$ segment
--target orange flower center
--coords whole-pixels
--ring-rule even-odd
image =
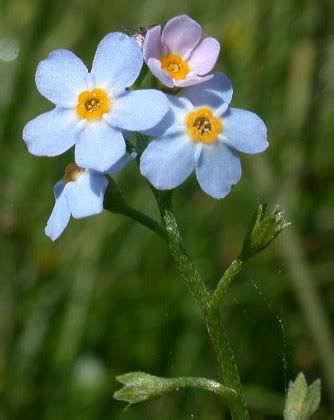
[[[185,121],[188,133],[192,140],[196,142],[201,142],[209,144],[216,142],[218,134],[222,131],[223,127],[223,122],[212,113],[211,109],[203,107],[192,112],[188,112],[186,116],[186,121]]]
[[[65,174],[63,178],[63,181],[66,183],[75,181],[81,175],[87,170],[78,166],[74,163],[72,163],[66,167]]]
[[[104,89],[100,88],[96,88],[90,91],[82,91],[78,97],[78,103],[76,109],[77,114],[81,117],[89,120],[101,118],[104,113],[109,111],[110,107],[110,101]]]
[[[182,60],[181,57],[175,54],[171,54],[166,56],[165,56],[160,59],[161,63],[161,68],[171,75],[170,76],[176,80],[184,80],[189,72],[189,66],[187,62]]]

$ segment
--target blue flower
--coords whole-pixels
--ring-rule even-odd
[[[54,191],[56,200],[55,205],[45,228],[45,233],[54,241],[62,234],[69,222],[71,216],[76,219],[85,217],[101,213],[103,209],[104,196],[108,183],[107,177],[103,174],[92,170],[84,169],[73,163],[69,165],[66,169],[64,178],[55,185]],[[109,169],[108,174],[113,174],[123,169],[128,163],[136,157],[135,152],[128,156],[124,156]]]
[[[223,73],[217,73],[214,78],[201,84],[183,89],[181,97],[167,95],[170,106],[170,110],[162,121],[153,128],[145,133],[157,138],[148,145],[141,158],[140,165],[141,173],[157,188],[163,190],[173,189],[186,180],[195,169],[198,182],[205,192],[215,198],[223,198],[240,179],[241,175],[241,164],[237,151],[248,153],[258,153],[263,151],[268,147],[266,126],[262,120],[255,114],[248,111],[228,107],[232,98],[233,90],[230,82]]]
[[[168,101],[163,93],[153,89],[132,91],[127,90],[136,80],[140,72],[143,62],[141,49],[135,40],[122,33],[111,33],[103,38],[98,46],[90,74],[82,61],[69,50],[56,50],[38,65],[36,76],[36,84],[40,93],[56,105],[54,109],[39,116],[26,125],[23,132],[23,138],[32,154],[40,156],[58,156],[75,145],[75,163],[81,167],[102,172],[106,171],[125,154],[125,143],[122,130],[136,131],[149,129],[156,125],[168,111]]]

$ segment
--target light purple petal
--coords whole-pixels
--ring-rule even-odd
[[[226,77],[224,73],[220,72],[221,73],[216,73],[212,79],[198,86],[190,87],[185,88],[182,92],[182,95],[190,100],[192,104],[196,107],[207,106],[211,108],[215,111],[216,115],[221,115],[227,108],[232,98],[233,92],[232,86],[230,80]]]
[[[146,90],[128,91],[124,92],[121,96],[116,97],[113,103],[111,110],[105,117],[110,124],[125,130],[136,131],[146,130],[153,127],[162,119],[169,109],[167,98],[162,92],[152,89],[144,89]]]
[[[137,154],[134,150],[130,155],[125,155],[121,158],[112,166],[106,171],[104,171],[110,175],[112,175],[119,172],[125,168],[128,164],[136,158]]]
[[[199,75],[204,75],[211,71],[217,61],[220,49],[220,43],[216,39],[209,37],[201,41],[199,45],[195,47],[191,54],[190,58],[188,59],[188,63],[190,67],[190,70],[195,72]]]
[[[187,87],[189,86],[201,84],[213,78],[213,75],[202,76],[198,76],[195,74],[188,74],[185,80],[175,80],[174,82],[176,87]]]
[[[59,192],[61,189],[62,193],[64,189],[64,183],[61,181],[56,184],[55,189],[56,201],[54,207],[50,216],[48,220],[47,225],[45,228],[45,234],[49,237],[54,241],[62,234],[68,224],[70,217],[70,210],[66,199],[64,194]],[[58,188],[58,192],[56,191]]]
[[[80,130],[80,126],[79,119],[73,110],[55,107],[55,109],[40,115],[26,124],[23,131],[23,139],[27,144],[29,152],[38,156],[56,156],[63,153],[74,145],[78,137]]]
[[[233,147],[242,152],[253,154],[263,152],[268,147],[267,134],[267,130],[263,121],[255,114],[251,112],[239,109],[229,108],[223,115],[222,119],[223,123],[223,130],[222,134],[225,141]]]
[[[202,35],[202,29],[200,25],[195,21],[186,15],[180,15],[169,20],[163,30],[162,35],[162,44],[166,46],[169,54],[178,54],[186,60],[194,48],[200,40]]]
[[[202,151],[196,169],[196,173],[199,184],[204,191],[211,196],[218,199],[223,198],[230,192],[232,186],[236,184],[240,180],[241,174],[241,167],[240,160],[235,151],[223,143],[218,142],[212,145],[203,145]]]
[[[151,71],[155,77],[156,77],[165,85],[170,88],[174,88],[174,82],[172,78],[166,71],[162,70],[161,66],[161,62],[157,59],[151,57],[148,61],[148,66]]]
[[[143,59],[141,49],[136,41],[123,33],[112,33],[105,36],[99,44],[94,59],[92,69],[92,75],[95,77],[96,87],[107,88],[118,91],[130,86],[135,82],[140,72],[143,63]]]
[[[103,209],[103,202],[104,196],[108,183],[107,178],[102,174],[87,170],[86,172],[78,177],[76,181],[67,184],[64,191],[72,216],[77,219],[101,213]]]
[[[49,54],[48,58],[40,62],[37,68],[35,79],[37,88],[41,94],[55,104],[63,106],[74,106],[77,102],[77,98],[80,93],[88,88],[87,80],[88,70],[82,61],[74,54],[70,51],[63,49],[53,51]]]
[[[87,122],[75,147],[75,161],[78,166],[94,170],[100,172],[104,172],[110,168],[114,164],[125,154],[125,142],[121,131],[112,127],[106,122],[103,119],[96,122]]]
[[[150,143],[142,155],[140,163],[140,171],[155,187],[162,190],[166,190],[174,188],[181,184],[192,172],[196,163],[196,145],[186,136],[165,136]]]
[[[145,36],[143,47],[143,55],[146,62],[147,64],[149,59],[150,58],[155,58],[160,59],[162,55],[163,52],[161,40],[161,25],[158,25],[148,30]]]

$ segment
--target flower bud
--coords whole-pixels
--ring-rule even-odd
[[[284,420],[308,420],[317,409],[320,403],[321,391],[321,383],[319,379],[315,380],[309,387],[306,381],[305,377],[303,373],[299,373],[295,381],[290,382],[287,394],[284,412]]]
[[[291,223],[285,222],[285,212],[278,210],[278,209],[265,218],[266,205],[260,204],[251,221],[249,230],[244,242],[241,257],[244,261],[257,254],[270,245],[270,243]]]

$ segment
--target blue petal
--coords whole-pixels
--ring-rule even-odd
[[[142,155],[140,163],[140,172],[157,188],[163,190],[175,188],[183,182],[192,172],[196,163],[196,150],[199,145],[194,143],[185,136],[165,136],[150,143]]]
[[[184,118],[186,112],[191,111],[193,111],[193,107],[191,102],[186,98],[182,96],[178,97],[171,95],[167,94],[166,96],[168,100],[169,104],[169,108],[173,111],[176,116],[176,119],[179,120]]]
[[[63,153],[74,145],[78,137],[77,137],[80,130],[79,120],[74,111],[70,109],[57,108],[40,115],[26,124],[23,131],[23,139],[27,144],[29,152],[38,156],[56,156]]]
[[[236,184],[240,180],[241,174],[241,167],[240,160],[235,151],[223,143],[218,142],[212,145],[203,145],[202,151],[196,169],[196,173],[199,184],[204,191],[211,196],[218,199],[223,198],[230,192],[232,186]]]
[[[188,99],[181,97],[176,97],[172,95],[166,95],[168,102],[169,106],[169,110],[162,120],[154,127],[144,131],[144,134],[149,136],[156,137],[161,137],[164,133],[164,135],[178,133],[183,133],[185,130],[185,119],[186,113],[193,110],[193,107],[191,103]]]
[[[193,86],[204,83],[204,82],[212,79],[213,75],[202,76],[198,75],[193,72],[189,73],[185,79],[181,80],[175,80],[175,86],[180,87],[187,88],[185,87]]]
[[[122,33],[110,33],[104,37],[98,46],[93,63],[92,70],[92,75],[94,76],[97,87],[106,88],[110,88],[114,90],[122,90],[132,85],[136,80],[140,72],[143,63],[143,59],[141,49],[137,42],[133,39]]]
[[[54,191],[55,199],[58,199],[62,193],[66,185],[66,183],[62,180],[56,183],[54,187]]]
[[[263,152],[268,147],[267,134],[267,130],[263,121],[255,114],[251,112],[239,109],[230,108],[224,113],[222,118],[223,124],[223,130],[222,135],[225,141],[233,147],[242,152],[253,154]]]
[[[225,111],[232,98],[233,92],[232,86],[230,80],[226,77],[224,73],[220,72],[215,74],[213,78],[209,80],[198,85],[187,87],[182,90],[182,96],[188,98],[195,107],[207,106],[213,109],[217,115]]]
[[[150,89],[148,90],[126,91],[122,95],[115,98],[110,112],[106,116],[107,121],[114,126],[127,130],[134,131],[146,130],[153,127],[159,122],[160,122],[169,109],[166,96],[161,91]]]
[[[64,190],[70,211],[74,218],[81,218],[101,213],[103,209],[103,204],[104,196],[108,183],[107,178],[102,174],[87,170],[85,173],[80,176],[73,182],[69,182]]]
[[[94,170],[100,172],[104,172],[110,168],[114,164],[125,154],[126,148],[124,139],[121,131],[113,128],[106,121],[102,120],[92,122],[88,121],[85,126],[75,147],[75,163],[81,167]]]
[[[105,172],[110,175],[120,172],[123,169],[132,161],[136,158],[137,154],[134,150],[130,155],[125,155],[121,158],[112,166]]]
[[[87,90],[88,87],[87,82],[88,70],[82,61],[74,54],[70,51],[62,49],[53,51],[49,54],[48,58],[40,62],[37,68],[35,80],[36,82],[37,88],[41,94],[55,104],[64,106],[75,105],[77,101],[77,98],[81,91]]]
[[[65,194],[63,194],[64,187],[64,183],[61,181],[56,184],[55,189],[56,200],[55,205],[51,214],[48,220],[45,230],[46,235],[50,237],[54,241],[60,236],[67,226],[70,219],[70,210],[66,199]]]

